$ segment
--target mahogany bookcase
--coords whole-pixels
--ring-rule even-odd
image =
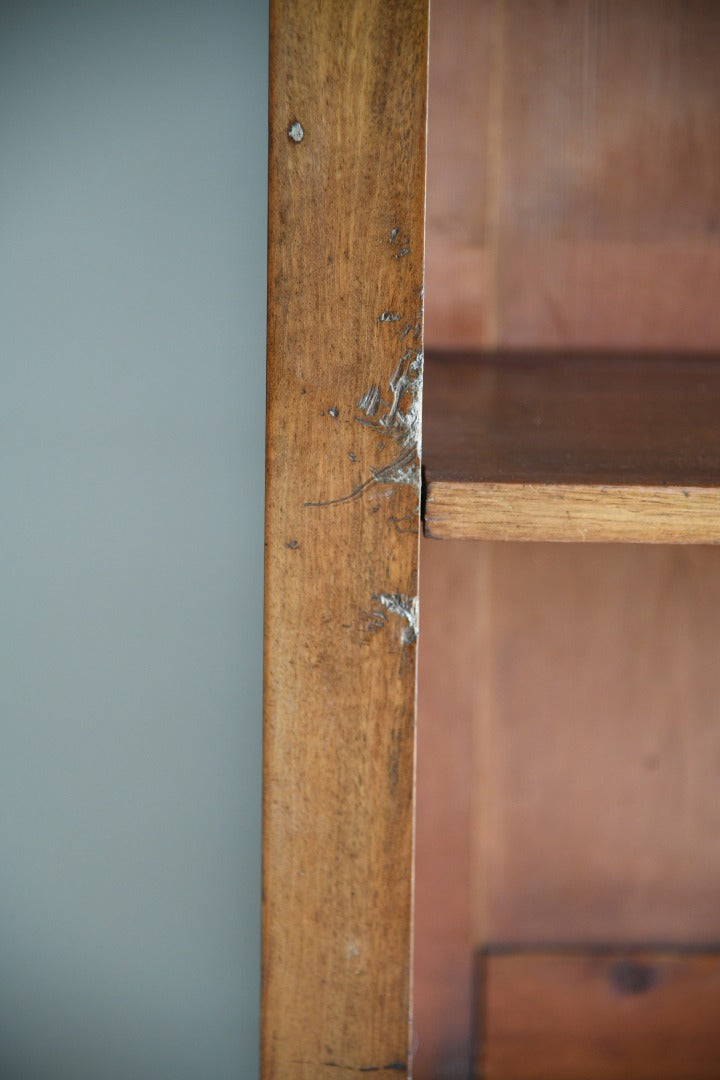
[[[720,723],[720,377],[720,64],[720,8],[710,3],[597,0],[434,0],[430,30],[426,0],[271,0],[263,931],[263,1076],[269,1080],[374,1073],[432,1078],[477,1076],[501,1080],[718,1077],[720,1073]],[[431,46],[425,281],[426,135],[429,37]],[[416,678],[419,657],[419,749],[416,785]]]

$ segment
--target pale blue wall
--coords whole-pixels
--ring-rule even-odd
[[[0,1063],[1,1080],[221,1080],[257,1076],[260,853],[262,494],[263,479],[267,0],[59,0],[0,2]]]

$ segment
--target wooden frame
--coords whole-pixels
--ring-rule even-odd
[[[419,523],[427,32],[427,0],[274,0],[271,6],[270,174],[266,567],[262,1068],[265,1078],[328,1076],[328,1068],[392,1075],[409,1072],[418,528]]]
[[[415,681],[417,626],[427,22],[426,0],[272,0],[271,47],[263,1022],[264,1077],[326,1077],[329,1071],[410,1074]],[[643,140],[630,139],[630,184],[618,193],[596,169],[616,137],[612,94],[602,97],[596,132],[584,123],[596,101],[591,93],[567,129],[572,152],[560,156],[544,116],[566,116],[567,88],[550,80],[545,110],[527,120],[544,78],[567,63],[556,23],[569,27],[583,93],[624,72],[642,102],[656,101],[655,58],[673,54],[686,80],[712,36],[712,7],[700,5],[679,37],[680,4],[655,27],[651,4],[615,5],[608,52],[594,5],[530,5],[447,1],[438,51],[448,87],[436,161],[449,177],[435,204],[434,314],[423,502],[426,535],[444,539],[634,542],[657,545],[641,565],[626,548],[608,582],[640,581],[639,612],[663,599],[663,636],[628,604],[605,605],[603,561],[568,552],[554,578],[557,603],[572,615],[579,595],[597,612],[601,655],[636,655],[633,638],[674,643],[667,670],[684,672],[676,698],[700,731],[716,686],[704,667],[692,686],[694,646],[683,631],[687,610],[695,627],[706,584],[693,571],[711,552],[691,552],[675,567],[670,544],[718,544],[720,488],[718,334],[706,321],[705,281],[719,263],[712,189],[697,185],[697,210],[665,234],[677,196],[671,184],[645,203]],[[524,719],[534,714],[529,658],[551,653],[547,667],[575,692],[544,699],[551,741],[579,758],[594,744],[613,762],[613,735],[637,720],[629,789],[657,791],[665,735],[675,732],[672,696],[649,684],[641,656],[616,695],[618,725],[595,719],[603,738],[584,739],[575,701],[596,700],[597,662],[588,662],[544,601],[545,632],[532,630],[532,601],[551,594],[552,545],[530,566],[460,545],[444,567],[438,555],[427,558],[428,615],[438,629],[422,667],[431,721],[460,712],[450,731],[435,724],[433,749],[445,762],[429,779],[443,882],[431,899],[446,922],[424,976],[443,988],[426,1007],[418,1071],[434,1079],[469,1067],[469,964],[477,945],[476,1074],[499,1079],[574,1076],[716,1075],[718,1048],[713,1017],[719,987],[713,912],[668,922],[673,897],[657,915],[660,937],[644,939],[655,866],[629,860],[628,921],[613,919],[613,904],[595,902],[575,938],[561,911],[583,912],[540,875],[523,887],[539,860],[518,858],[505,895],[484,887],[501,879],[481,818],[495,800],[521,842],[497,842],[502,852],[538,852],[533,814],[514,805],[530,786],[545,812],[553,801],[557,760],[550,757],[546,783],[530,785]],[[667,131],[703,129],[707,97],[691,80],[689,99],[671,95]],[[679,257],[682,302],[664,306],[665,259]],[[544,197],[525,220],[529,169],[545,168]],[[684,176],[716,175],[691,145]],[[661,244],[638,245],[623,230],[635,221]],[[669,176],[675,175],[675,140],[659,130]],[[476,68],[483,83],[480,112],[465,90]],[[531,275],[542,275],[550,290],[533,309]],[[487,751],[507,738],[507,777]],[[627,43],[652,42],[641,65]],[[462,199],[457,176],[468,189],[482,180],[478,197]],[[705,882],[698,854],[687,873]],[[597,313],[586,311],[587,290],[599,298]]]

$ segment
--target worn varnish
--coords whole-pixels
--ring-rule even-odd
[[[481,956],[478,964],[477,1025],[482,1035],[475,1067],[477,1080],[682,1080],[714,1080],[720,1072],[720,1031],[717,1020],[720,1003],[720,953],[638,949],[553,952],[524,952]]]
[[[720,541],[720,357],[566,354],[429,354],[427,368],[425,529],[437,538],[711,543]]]
[[[419,487],[419,414],[422,380],[422,315],[427,14],[425,0],[273,1],[271,11],[270,179],[265,677],[263,1075],[266,1079],[328,1077],[330,1071],[405,1075],[409,1068],[410,979],[414,771],[414,727]]]

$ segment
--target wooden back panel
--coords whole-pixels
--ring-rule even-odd
[[[711,1],[665,0],[436,0],[432,17],[428,161],[427,340],[433,346],[461,348],[493,347],[712,348],[720,339],[720,140],[716,132],[720,94],[720,8]]]
[[[456,542],[422,545],[423,621],[445,617],[456,628],[422,677],[419,710],[419,806],[417,922],[432,931],[416,940],[417,1077],[459,1077],[457,1062],[468,1058],[472,1006],[460,1007],[457,987],[468,979],[459,943],[691,942],[716,941],[720,933],[720,864],[717,857],[718,693],[716,646],[720,629],[720,553],[711,549],[472,544],[458,561]],[[720,64],[720,7],[713,3],[640,0],[434,0],[431,27],[426,329],[428,346],[488,348],[720,349]],[[462,685],[439,668],[452,664],[452,642],[459,640],[466,658]],[[445,809],[442,834],[429,825],[434,809],[422,802],[428,789]],[[466,802],[458,798],[458,781],[469,771],[474,779]],[[460,869],[461,851],[471,851],[470,869]],[[469,902],[458,899],[459,888],[469,880]],[[437,859],[446,888],[432,869]]]

